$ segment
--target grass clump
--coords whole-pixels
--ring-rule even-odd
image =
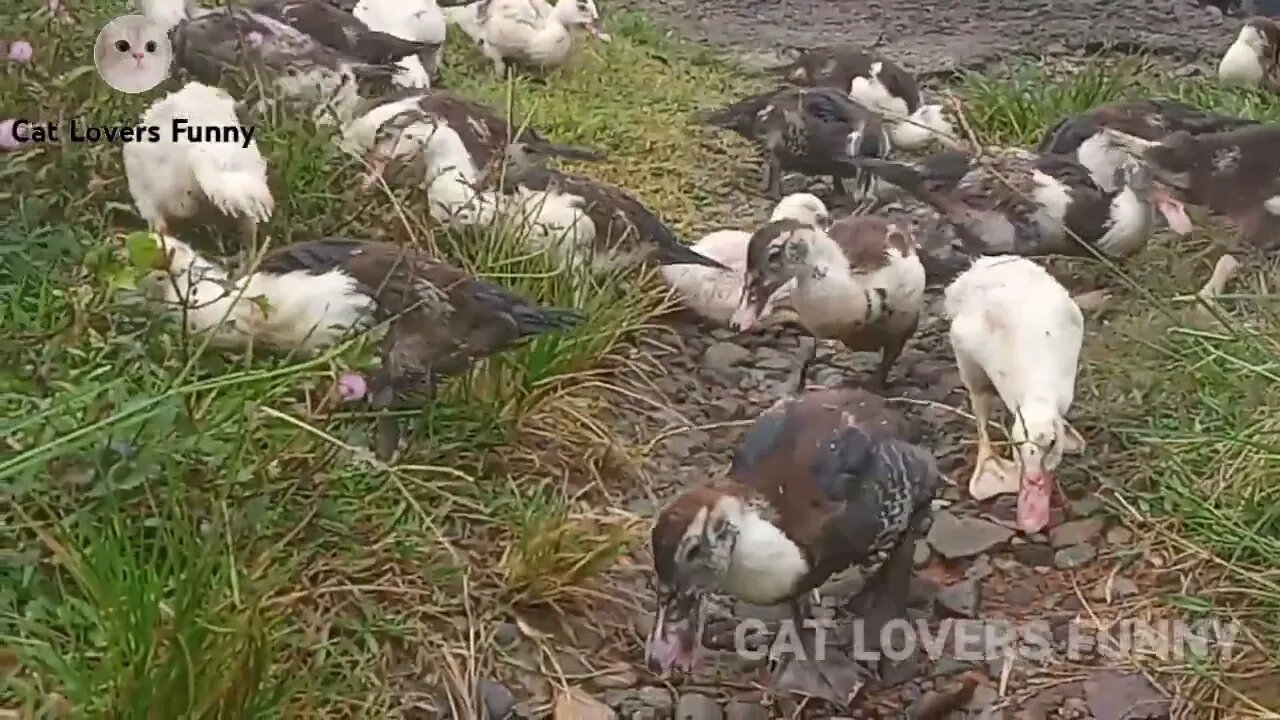
[[[115,235],[142,227],[128,198],[118,146],[60,144],[0,155],[0,177],[9,178],[0,223],[0,390],[5,451],[0,456],[0,644],[6,659],[0,706],[73,712],[88,717],[272,717],[286,714],[383,717],[417,708],[474,707],[474,685],[485,675],[502,674],[488,645],[476,651],[476,632],[519,610],[591,602],[593,585],[632,539],[629,518],[594,511],[586,501],[600,473],[614,469],[616,440],[597,417],[609,402],[605,378],[620,340],[647,322],[662,303],[649,282],[560,271],[549,259],[525,252],[509,233],[450,235],[427,223],[419,199],[352,192],[360,167],[337,151],[331,133],[301,121],[260,124],[259,143],[268,159],[278,209],[260,233],[272,246],[334,234],[417,243],[468,269],[546,304],[580,309],[588,318],[575,332],[544,336],[443,385],[429,407],[413,415],[414,450],[395,468],[371,461],[366,452],[369,419],[338,404],[331,384],[341,368],[367,363],[373,350],[361,339],[314,358],[199,354],[201,343],[143,309],[123,289]],[[587,45],[574,67],[540,85],[500,83],[474,49],[449,42],[447,84],[479,100],[505,104],[555,139],[606,148],[611,158],[587,171],[624,186],[685,231],[719,219],[701,207],[710,195],[698,172],[725,157],[723,148],[688,142],[691,115],[735,90],[736,77],[703,54],[675,46],[636,16],[611,18],[612,45]],[[78,4],[73,25],[58,24],[46,10],[6,9],[0,15],[11,32],[36,45],[33,63],[0,70],[0,91],[17,117],[129,125],[164,90],[128,97],[107,89],[91,67],[93,38],[108,19],[127,12],[122,0]]]
[[[1230,313],[1227,325],[1215,321],[1200,306],[1174,300],[1201,287],[1217,258],[1208,246],[1226,239],[1230,229],[1208,217],[1192,237],[1171,243],[1157,241],[1135,260],[1122,265],[1106,284],[1139,290],[1125,293],[1103,330],[1087,341],[1078,403],[1116,447],[1091,447],[1091,452],[1115,451],[1099,468],[1138,521],[1151,523],[1151,547],[1167,554],[1173,579],[1158,589],[1169,604],[1200,614],[1243,621],[1249,632],[1236,640],[1250,647],[1244,655],[1214,668],[1165,668],[1200,683],[1188,692],[1202,708],[1232,707],[1231,718],[1280,710],[1280,700],[1269,687],[1280,675],[1280,572],[1274,567],[1280,543],[1280,399],[1280,302],[1254,269],[1238,281],[1243,286],[1236,296],[1222,299]],[[1270,121],[1280,118],[1280,98],[1220,86],[1205,77],[1177,78],[1145,58],[1093,59],[1059,76],[1039,65],[1016,67],[992,76],[966,78],[959,89],[976,132],[987,143],[1033,145],[1062,116],[1086,110],[1098,103],[1125,99],[1174,98],[1219,112]]]

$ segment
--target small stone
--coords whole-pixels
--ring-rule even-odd
[[[670,712],[674,706],[673,698],[670,692],[664,688],[652,687],[646,687],[639,690],[636,694],[638,701],[647,707],[651,707],[662,712]]]
[[[1015,608],[1027,608],[1031,606],[1037,598],[1037,594],[1031,589],[1022,585],[1016,585],[1010,587],[1006,590],[1004,598],[1006,603]]]
[[[753,354],[745,348],[734,343],[721,341],[713,344],[707,348],[703,355],[703,365],[712,370],[725,372],[738,365],[744,364],[750,361]]]
[[[494,639],[499,646],[508,647],[520,642],[522,635],[520,629],[515,623],[504,622],[495,627]]]
[[[1068,522],[1053,528],[1050,532],[1050,542],[1055,549],[1090,542],[1101,534],[1106,518],[1095,517],[1086,519]]]
[[[915,568],[922,568],[928,564],[932,556],[932,550],[929,544],[926,540],[921,539],[915,542],[913,554],[913,564]]]
[[[488,720],[504,720],[511,716],[516,705],[516,700],[513,694],[502,684],[486,678],[481,680],[479,686],[482,702],[484,706]]]
[[[1093,546],[1086,543],[1063,548],[1054,554],[1054,565],[1060,569],[1073,569],[1086,564],[1096,558],[1096,551]]]
[[[1110,598],[1119,599],[1137,595],[1139,590],[1135,582],[1122,576],[1116,576],[1110,580]],[[1098,601],[1106,601],[1108,592],[1108,580],[1103,580],[1094,587],[1090,594],[1091,599]]]
[[[937,599],[939,604],[955,616],[971,618],[976,616],[980,602],[980,586],[977,581],[970,579],[951,585],[938,594]]]
[[[991,522],[975,518],[958,518],[948,510],[936,513],[928,535],[929,542],[944,558],[951,559],[969,557],[980,554],[1006,542],[1014,535],[1014,531]]]
[[[965,572],[966,577],[972,580],[980,580],[990,575],[992,571],[991,561],[989,555],[984,554],[979,556]]]
[[[739,701],[735,701],[728,704],[725,709],[725,720],[770,720],[770,715],[768,710],[759,704]]]
[[[1036,567],[1050,567],[1053,563],[1054,554],[1052,549],[1042,544],[1028,544],[1020,547],[1015,547],[1013,551],[1014,557],[1025,566]]]
[[[1133,533],[1125,527],[1116,526],[1108,530],[1105,537],[1109,545],[1125,545],[1131,542],[1133,537]]]
[[[1090,495],[1080,499],[1072,501],[1069,504],[1072,517],[1077,518],[1085,518],[1093,515],[1099,512],[1103,507],[1101,499],[1094,495]]]
[[[718,702],[713,698],[706,695],[695,693],[686,693],[681,696],[676,708],[675,720],[721,720],[723,716]]]

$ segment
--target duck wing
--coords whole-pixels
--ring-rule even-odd
[[[1116,130],[1148,140],[1158,140],[1174,132],[1186,131],[1194,135],[1198,134],[1231,130],[1258,124],[1255,120],[1218,113],[1168,98],[1135,101],[1119,101],[1100,105],[1083,114],[1063,117],[1045,133],[1037,147],[1039,153],[1074,154],[1083,143],[1104,127]]]
[[[512,143],[520,143],[535,153],[589,161],[603,160],[608,154],[593,149],[553,143],[531,126],[514,125],[493,108],[448,91],[435,91],[423,96],[418,105],[426,112],[441,117],[457,132],[464,145],[481,166],[487,166]]]
[[[793,88],[781,86],[770,91],[750,96],[724,106],[718,109],[701,113],[697,119],[701,124],[719,127],[733,131],[749,139],[754,139],[761,134],[760,127],[764,114],[773,107],[776,102],[783,102],[790,95],[794,95],[797,91]]]
[[[435,49],[432,44],[414,42],[371,29],[355,16],[321,0],[260,0],[253,6],[253,11],[287,24],[341,54],[361,62],[378,65],[391,63],[406,57],[415,56],[420,52]]]

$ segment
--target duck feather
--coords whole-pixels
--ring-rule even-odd
[[[439,45],[406,40],[387,33],[374,30],[350,13],[345,12],[322,0],[259,0],[252,7],[253,11],[287,24],[341,54],[357,61],[374,65],[383,65],[424,52],[434,51]]]

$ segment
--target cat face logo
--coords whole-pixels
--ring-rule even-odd
[[[107,84],[118,91],[135,94],[153,89],[168,77],[173,51],[165,27],[141,15],[127,15],[111,20],[97,36],[94,51],[94,60],[99,73]]]

